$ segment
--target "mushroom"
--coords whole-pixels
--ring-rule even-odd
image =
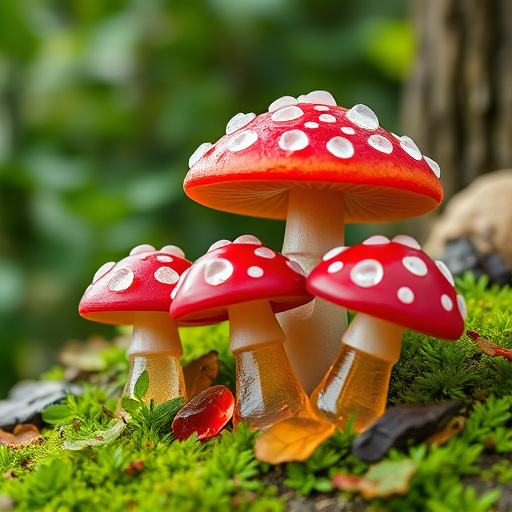
[[[189,159],[190,169],[185,179],[184,190],[190,198],[208,207],[239,214],[287,220],[282,253],[300,264],[307,274],[317,265],[327,250],[344,243],[344,223],[393,221],[423,214],[437,207],[442,199],[439,165],[424,155],[409,137],[399,137],[380,128],[378,118],[369,107],[359,104],[348,110],[337,106],[332,95],[324,91],[314,91],[297,99],[287,96],[274,101],[267,112],[260,115],[239,113],[228,122],[225,135],[215,144],[203,143]],[[319,382],[339,350],[339,340],[346,327],[346,312],[340,307],[317,300],[309,304],[277,316],[287,335],[286,348],[290,361],[306,391],[310,392]],[[318,343],[310,343],[313,339],[322,341],[322,349],[318,350]]]
[[[186,395],[183,374],[179,359],[182,354],[182,348],[176,323],[169,317],[170,295],[183,272],[190,267],[191,263],[185,259],[183,251],[175,246],[167,246],[158,251],[150,245],[141,245],[134,248],[127,257],[117,263],[113,262],[106,263],[98,270],[80,302],[79,312],[82,317],[97,322],[116,325],[133,325],[133,331],[129,354],[131,363],[129,376],[123,395],[133,396],[135,383],[145,369],[149,372],[149,388],[144,400],[159,402],[182,396],[186,399]]]
[[[463,334],[466,313],[464,299],[456,294],[451,274],[442,262],[434,262],[421,250],[416,240],[405,235],[399,235],[391,241],[383,236],[371,237],[361,244],[349,248],[339,247],[328,252],[321,263],[311,272],[307,282],[308,290],[315,295],[358,312],[342,338],[342,349],[335,362],[311,397],[311,405],[315,413],[343,429],[351,416],[355,415],[354,427],[359,432],[384,413],[391,370],[400,357],[402,334],[406,328],[444,339],[457,339]]]
[[[312,301],[312,297],[306,290],[304,273],[298,264],[262,245],[259,239],[250,235],[243,235],[233,241],[222,240],[212,245],[207,253],[196,261],[181,279],[174,293],[170,311],[173,318],[184,325],[200,325],[214,323],[229,319],[230,333],[230,347],[236,358],[236,392],[234,422],[246,421],[254,428],[265,428],[278,421],[293,416],[304,416],[309,414],[309,401],[290,365],[283,346],[285,336],[274,314]]]

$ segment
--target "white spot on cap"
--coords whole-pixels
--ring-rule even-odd
[[[333,123],[336,122],[336,117],[330,114],[322,114],[319,116],[319,120],[323,122],[329,123]]]
[[[174,245],[166,245],[160,249],[160,252],[164,252],[181,258],[185,258],[185,255],[184,251],[180,248]]]
[[[304,114],[303,110],[297,106],[288,106],[276,111],[272,113],[271,119],[275,122],[283,122],[295,120],[303,116]]]
[[[213,149],[213,144],[207,142],[201,144],[190,157],[188,163],[190,169],[200,158],[202,158],[212,147]]]
[[[139,254],[145,252],[150,252],[155,251],[155,249],[152,245],[146,244],[142,244],[135,247],[130,251],[129,255],[134,255]]]
[[[161,267],[155,271],[154,275],[155,279],[161,283],[166,284],[176,284],[179,279],[179,274],[170,267]]]
[[[281,149],[289,151],[296,151],[304,149],[308,145],[309,141],[308,137],[303,131],[299,130],[291,130],[283,133],[280,138],[278,143]]]
[[[345,246],[341,246],[332,249],[327,252],[323,257],[323,261],[327,261],[331,259],[348,249],[349,248]]]
[[[351,122],[360,127],[365,129],[374,130],[379,127],[379,122],[378,118],[371,108],[365,105],[361,104],[357,104],[347,111],[346,116]]]
[[[388,154],[392,153],[393,149],[393,144],[385,137],[377,134],[373,134],[368,139],[368,144],[375,149],[383,153]]]
[[[420,258],[416,256],[407,256],[402,259],[402,263],[407,270],[414,275],[422,277],[427,275],[428,271],[427,266],[424,261]]]
[[[297,103],[297,99],[291,96],[284,96],[280,98],[271,103],[268,109],[269,112],[273,112],[282,108],[289,106],[296,105]]]
[[[109,281],[108,286],[111,291],[119,292],[127,290],[132,284],[134,279],[134,273],[129,269],[120,269],[115,272]]]
[[[309,93],[305,95],[304,102],[307,103],[316,103],[326,105],[335,106],[337,105],[336,101],[332,95],[332,94],[326,91],[321,90],[317,90]]]
[[[228,240],[224,239],[222,239],[212,244],[209,248],[207,252],[210,252],[214,250],[219,248],[224,247],[231,244],[232,242]]]
[[[358,286],[366,288],[374,286],[380,283],[384,274],[383,266],[379,261],[371,259],[367,259],[359,262],[351,269],[350,276],[351,280]]]
[[[336,157],[345,159],[353,156],[354,152],[354,148],[351,142],[347,139],[340,136],[335,136],[328,141],[326,145],[327,150]]]
[[[238,237],[232,242],[234,243],[238,243],[251,244],[260,245],[262,244],[260,240],[256,236],[248,234],[246,234]]]
[[[401,136],[400,139],[400,145],[403,150],[412,157],[418,161],[422,159],[421,153],[419,149],[412,139],[407,136]]]
[[[236,135],[230,142],[228,148],[233,152],[237,152],[246,149],[252,145],[258,140],[258,136],[256,132],[252,130],[244,130]]]
[[[305,276],[305,273],[300,264],[295,261],[291,260],[287,260],[286,263],[287,266],[294,271],[299,274],[303,276]]]
[[[264,273],[263,269],[257,266],[252,266],[247,270],[247,274],[251,277],[256,278],[262,277],[264,274]]]
[[[405,235],[401,234],[403,235],[398,235],[393,238],[392,241],[399,244],[413,248],[417,249],[421,249],[421,247],[418,241],[412,237],[408,235]]]
[[[351,135],[355,134],[355,130],[351,127],[341,127],[341,131],[346,134]]]
[[[382,235],[374,235],[363,241],[363,245],[374,245],[389,244],[390,240],[386,237]]]
[[[444,293],[441,297],[441,302],[442,306],[446,311],[450,312],[453,308],[453,302],[449,296],[445,294]]]
[[[316,122],[307,122],[303,125],[307,128],[318,128],[319,126],[320,125]]]
[[[157,261],[164,263],[171,263],[173,260],[172,256],[168,255],[159,255],[156,257]]]
[[[460,295],[457,295],[457,303],[459,311],[463,320],[465,320],[467,316],[467,310],[464,298]]]
[[[218,258],[213,260],[209,261],[205,264],[204,273],[206,283],[215,286],[219,285],[225,282],[233,275],[234,269],[232,263],[225,259],[221,258]]]
[[[414,301],[415,297],[413,291],[408,287],[400,287],[397,292],[397,296],[400,301],[405,304],[410,304]]]
[[[318,105],[313,108],[318,111],[323,111],[323,112],[331,110],[328,107],[324,105]]]
[[[231,134],[250,123],[257,115],[253,113],[238,113],[230,119],[231,120],[227,123],[226,130],[226,134]]]
[[[174,300],[176,296],[178,291],[181,287],[184,282],[186,277],[190,270],[190,266],[182,273],[176,285],[173,289],[170,295],[171,299],[173,299]]]
[[[426,156],[423,157],[429,166],[436,176],[438,178],[440,178],[441,172],[440,167],[438,163],[432,159]]]
[[[276,257],[276,253],[272,250],[266,247],[259,247],[255,249],[254,254],[257,256],[268,259],[272,259]]]
[[[451,285],[454,286],[454,280],[452,275],[445,263],[439,260],[436,260],[435,262],[438,268]]]
[[[115,265],[117,263],[113,262],[107,262],[100,267],[95,274],[93,278],[92,283],[94,283],[100,278],[110,271]]]
[[[329,273],[334,273],[338,272],[344,267],[344,263],[340,261],[338,261],[330,264],[326,271]]]

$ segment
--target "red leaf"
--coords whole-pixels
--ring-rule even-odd
[[[480,336],[476,331],[465,331],[469,337],[477,343],[481,351],[486,354],[492,356],[501,356],[512,362],[512,349],[507,349],[495,343]]]

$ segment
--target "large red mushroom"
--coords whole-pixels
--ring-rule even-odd
[[[315,267],[329,248],[344,244],[344,223],[393,221],[423,214],[437,207],[442,198],[439,166],[432,160],[424,156],[409,137],[399,137],[381,128],[377,116],[369,107],[360,104],[348,109],[338,107],[332,95],[324,91],[316,91],[298,98],[286,96],[273,102],[265,114],[237,114],[228,123],[225,136],[215,143],[203,143],[190,158],[184,189],[189,197],[208,207],[239,214],[287,220],[282,253],[300,264],[307,274]],[[339,340],[346,327],[346,312],[341,308],[318,299],[307,305],[279,315],[279,320],[287,335],[286,349],[291,362],[306,391],[310,392],[319,382],[339,350]]]
[[[181,274],[190,267],[191,262],[185,259],[183,251],[175,246],[167,246],[158,251],[150,245],[141,245],[134,248],[127,257],[116,263],[112,262],[107,263],[98,270],[80,302],[79,309],[80,315],[88,320],[115,325],[133,325],[133,331],[129,354],[131,363],[129,376],[123,395],[133,396],[135,383],[145,369],[149,375],[149,389],[145,397],[147,401],[163,402],[179,396],[186,398],[186,393],[182,369],[179,360],[182,353],[182,347],[176,323],[170,318],[168,313],[171,302],[170,295],[177,283]]]
[[[170,315],[182,325],[198,325],[215,323],[229,318],[230,334],[230,347],[236,358],[236,392],[234,422],[246,421],[254,428],[265,428],[278,421],[294,416],[305,416],[309,414],[309,401],[290,365],[283,347],[285,336],[275,317],[275,313],[305,304],[313,298],[306,290],[304,273],[298,264],[265,246],[254,236],[244,235],[233,241],[222,240],[214,244],[207,253],[196,261],[181,279],[173,295]]]
[[[457,339],[463,334],[466,311],[463,297],[456,294],[451,274],[442,262],[434,262],[421,250],[415,239],[401,234],[391,241],[384,236],[375,236],[353,247],[338,247],[328,252],[322,261],[309,275],[307,285],[310,292],[349,309],[358,312],[342,338],[342,349],[335,362],[311,397],[312,408],[315,413],[343,429],[351,416],[355,416],[354,428],[361,432],[384,412],[392,367],[399,360],[403,332],[406,328],[444,339]]]

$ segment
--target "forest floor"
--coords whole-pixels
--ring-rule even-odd
[[[126,424],[114,416],[128,369],[124,346],[104,341],[64,348],[58,365],[42,376],[42,380],[71,381],[82,386],[81,396],[68,395],[64,402],[43,412],[46,423],[17,445],[0,443],[0,511],[86,511],[91,510],[190,511],[242,511],[341,512],[386,511],[479,512],[512,510],[512,363],[507,358],[484,354],[472,337],[465,335],[452,343],[406,331],[401,358],[393,370],[388,401],[390,407],[405,403],[424,404],[459,400],[460,409],[453,421],[458,421],[461,428],[444,429],[442,439],[409,442],[405,447],[391,449],[381,460],[371,464],[358,459],[351,451],[356,435],[351,429],[336,431],[317,446],[307,460],[273,464],[256,459],[254,447],[261,435],[242,424],[235,431],[229,426],[211,440],[201,443],[193,436],[185,441],[174,441],[170,423],[182,404],[178,399],[153,408],[140,406]],[[487,288],[485,278],[477,282],[469,275],[457,282],[458,290],[465,296],[468,307],[467,329],[506,349],[512,349],[512,292],[510,288]],[[214,382],[234,390],[235,362],[228,349],[226,325],[183,330],[184,366],[215,349],[221,368]]]

